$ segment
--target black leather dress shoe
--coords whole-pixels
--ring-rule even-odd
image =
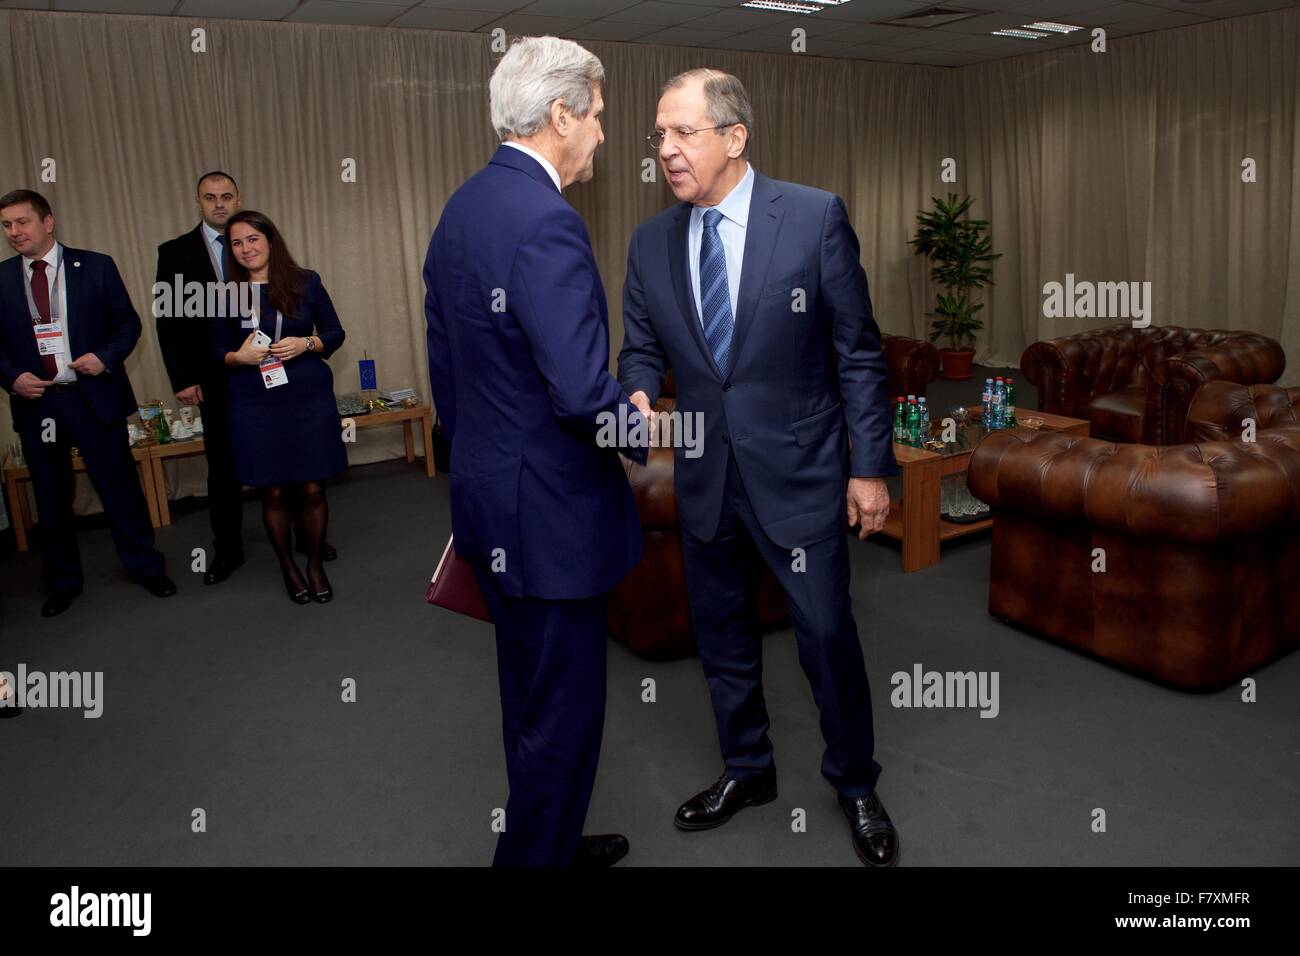
[[[75,598],[81,594],[83,590],[79,589],[67,590],[61,589],[53,591],[47,598],[42,607],[41,613],[43,617],[52,617],[62,613],[68,609]]]
[[[223,556],[218,556],[211,567],[203,573],[203,581],[205,585],[211,585],[223,582],[230,577],[233,572],[246,562],[242,554],[231,558]]]
[[[155,597],[165,598],[175,594],[177,590],[175,583],[165,575],[152,576],[139,578],[139,582]]]
[[[884,867],[896,865],[899,855],[899,842],[896,829],[885,810],[875,791],[868,795],[854,798],[839,797],[839,803],[851,826],[854,849],[860,859],[869,866]]]
[[[775,768],[762,776],[742,783],[724,774],[714,785],[691,798],[677,810],[674,822],[679,829],[691,831],[714,828],[727,822],[735,813],[744,808],[764,804],[776,799],[777,791]]]
[[[626,837],[620,834],[607,834],[605,835],[582,835],[579,848],[572,864],[574,868],[598,868],[612,866],[628,854],[629,842]]]

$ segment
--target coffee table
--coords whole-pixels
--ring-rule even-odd
[[[901,470],[903,486],[902,498],[893,500],[884,528],[879,533],[902,542],[902,571],[909,572],[932,566],[939,561],[942,542],[982,531],[992,526],[992,517],[967,523],[946,520],[940,513],[941,485],[944,476],[965,472],[976,445],[989,432],[977,422],[958,425],[956,439],[939,452],[894,443],[894,453]],[[1019,419],[1035,418],[1043,420],[1042,430],[1052,430],[1085,437],[1089,435],[1089,421],[1026,409],[1017,411]],[[942,424],[934,423],[935,436],[942,434]]]

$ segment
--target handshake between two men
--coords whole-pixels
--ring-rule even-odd
[[[850,476],[845,493],[845,515],[849,527],[858,527],[858,540],[864,540],[868,535],[882,530],[890,509],[890,498],[887,486],[882,478],[870,477],[863,478]],[[695,435],[702,435],[702,428],[692,423],[699,420],[688,418],[678,413],[654,412],[645,391],[637,391],[628,399],[649,424],[647,428],[649,447],[657,447],[671,443],[663,441],[665,436],[680,435],[685,457],[696,458],[703,454],[702,442],[694,439]]]
[[[613,449],[644,463],[649,442],[601,435],[601,426],[650,420],[670,369],[675,384],[674,479],[691,616],[718,726],[723,768],[717,781],[677,807],[673,823],[686,832],[720,826],[741,809],[776,799],[776,772],[761,681],[761,643],[749,605],[756,557],[771,569],[785,593],[827,746],[821,768],[849,825],[852,846],[865,864],[888,867],[898,860],[898,835],[878,796],[870,691],[850,599],[847,526],[858,525],[860,538],[882,527],[889,506],[884,479],[895,474],[886,366],[854,235],[842,200],[828,192],[766,177],[747,161],[754,120],[747,92],[735,76],[709,69],[684,72],[665,85],[649,140],[677,202],[638,226],[630,238],[617,378],[608,373],[609,337],[605,298],[585,224],[561,194],[568,185],[591,179],[601,131],[603,65],[572,41],[542,37],[521,39],[501,58],[489,82],[492,120],[502,143],[490,161],[452,196],[432,237],[424,269],[432,392],[450,441],[451,517],[457,552],[471,564],[496,627],[504,743],[510,791],[494,864],[512,866],[610,865],[629,851],[625,836],[581,834],[598,762],[604,714],[607,594],[641,558],[641,526],[624,469]]]

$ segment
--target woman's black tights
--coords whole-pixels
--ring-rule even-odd
[[[317,480],[288,485],[271,485],[266,488],[263,501],[264,524],[286,580],[296,591],[308,587],[317,592],[328,590],[330,586],[321,563],[321,546],[325,539],[328,517],[328,506],[323,484]],[[307,551],[307,578],[305,582],[292,556],[292,531],[296,509],[298,513],[298,523]]]

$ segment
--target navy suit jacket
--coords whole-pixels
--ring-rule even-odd
[[[458,553],[488,561],[499,558],[497,579],[504,594],[555,599],[587,598],[610,590],[640,559],[642,542],[638,516],[617,448],[597,445],[600,412],[640,419],[610,372],[606,301],[585,225],[537,160],[503,144],[486,167],[465,182],[448,201],[430,243],[424,269],[431,391],[451,444],[449,476],[453,533]],[[644,448],[631,454],[644,460]]]
[[[68,331],[73,351],[69,361],[92,351],[106,366],[98,376],[76,373],[81,395],[92,413],[104,423],[122,420],[139,409],[123,364],[141,335],[141,323],[111,256],[64,246],[63,253],[68,315]],[[22,256],[14,256],[0,263],[0,386],[9,392],[14,429],[40,421],[44,416],[42,399],[32,400],[13,395],[13,382],[24,372],[46,377],[35,341],[22,273]]]
[[[893,453],[887,369],[854,234],[842,200],[830,192],[764,177],[756,171],[747,226],[728,375],[718,371],[705,341],[688,270],[687,234],[692,205],[681,202],[638,226],[631,240],[623,301],[625,336],[619,359],[619,380],[629,395],[641,389],[654,402],[669,368],[674,371],[679,411],[703,413],[703,453],[694,459],[675,449],[675,482],[680,523],[699,539],[712,540],[719,523],[729,451],[734,453],[752,507],[766,534],[782,548],[803,547],[846,530],[845,493],[848,477],[881,477],[899,474]]]

